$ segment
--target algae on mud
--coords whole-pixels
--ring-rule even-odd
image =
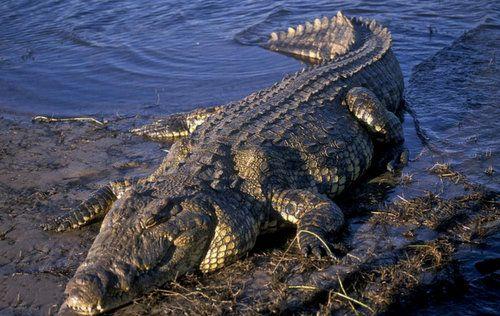
[[[492,151],[477,165],[458,164],[445,153],[433,154],[426,150],[399,175],[384,175],[369,181],[350,196],[345,196],[344,209],[348,209],[348,225],[335,248],[338,261],[303,260],[293,246],[287,251],[294,234],[292,230],[286,237],[261,238],[257,248],[248,257],[214,274],[185,276],[168,286],[143,297],[121,310],[119,314],[216,313],[230,312],[251,314],[268,312],[347,313],[378,311],[395,312],[402,309],[412,313],[468,312],[476,313],[498,311],[498,270],[494,260],[498,256],[498,195],[493,185],[498,182],[483,172],[487,165],[495,166],[499,152],[498,139],[488,137]],[[151,171],[163,155],[156,145],[103,128],[79,124],[41,125],[2,119],[0,125],[2,133],[0,155],[0,206],[1,292],[6,294],[0,299],[0,312],[8,314],[41,314],[54,313],[62,302],[63,286],[81,261],[96,231],[96,227],[60,235],[44,233],[37,227],[46,217],[63,213],[65,208],[86,197],[94,183],[103,183],[118,176],[143,174]],[[498,38],[498,30],[481,26],[463,37],[436,57],[423,63],[424,71],[412,78],[408,98],[419,116],[420,105],[431,94],[445,94],[445,90],[435,91],[423,89],[423,85],[433,88],[432,79],[453,78],[450,84],[457,80],[440,61],[449,58],[462,67],[481,74],[484,79],[470,82],[467,91],[479,94],[491,90],[483,83],[498,80],[498,62],[489,63],[487,50],[482,52],[477,48]],[[495,132],[494,117],[477,122],[484,126],[476,132]],[[437,163],[450,163],[448,168],[433,168],[442,171],[443,181],[429,170]],[[472,179],[485,184],[486,188],[465,186],[461,179]],[[416,139],[411,130],[411,121],[406,120],[407,139]],[[112,125],[117,127],[130,125],[131,120],[122,120]],[[446,92],[463,97],[464,89]],[[435,131],[434,142],[446,135]],[[433,70],[445,72],[438,76],[431,76]],[[429,129],[426,120],[422,120],[423,129]],[[416,145],[412,152],[414,157],[420,149]],[[394,186],[402,176],[404,184]],[[139,162],[130,168],[129,161]],[[479,106],[469,111],[482,111]],[[451,52],[460,53],[449,57]]]

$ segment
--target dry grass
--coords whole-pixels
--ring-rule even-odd
[[[409,173],[403,173],[401,176],[400,182],[403,186],[407,186],[414,182],[413,176],[414,176],[413,174]]]
[[[471,193],[451,199],[444,199],[432,192],[428,192],[423,196],[415,198],[409,200],[401,199],[387,207],[387,209],[381,212],[373,212],[371,222],[395,226],[402,226],[425,227],[440,232],[444,232],[453,233],[454,238],[460,239],[463,242],[470,242],[474,236],[484,235],[483,231],[492,230],[487,228],[492,225],[497,225],[497,220],[500,216],[498,209],[498,196],[495,192],[481,191],[475,191]]]
[[[377,268],[370,268],[365,272],[361,272],[361,279],[357,282],[365,285],[357,291],[358,295],[365,300],[370,301],[374,307],[378,312],[393,310],[405,305],[409,301],[417,301],[423,299],[421,291],[426,291],[436,286],[439,280],[439,272],[451,264],[451,258],[454,248],[445,238],[428,243],[410,246],[403,253],[399,260],[393,264],[388,265]],[[450,287],[455,284],[455,280],[449,278]]]
[[[445,163],[435,163],[429,170],[430,172],[435,174],[442,178],[448,179],[455,183],[455,184],[462,183],[466,180],[466,177],[460,173],[456,171],[452,170],[451,166],[449,164]]]
[[[323,284],[317,282],[314,276],[329,269],[333,265],[345,263],[347,256],[341,256],[336,260],[328,259],[316,260],[302,257],[296,245],[292,232],[283,239],[289,241],[278,248],[272,247],[258,250],[241,260],[216,273],[207,275],[189,275],[136,301],[131,310],[137,314],[169,315],[173,314],[196,315],[248,314],[293,313],[327,315],[334,311],[343,314],[373,314],[402,311],[410,305],[428,303],[430,297],[445,298],[465,290],[465,284],[452,257],[457,244],[465,242],[477,242],[500,227],[497,195],[490,192],[476,191],[469,194],[451,199],[445,199],[429,192],[421,197],[399,201],[372,215],[370,222],[374,225],[402,226],[431,229],[439,233],[436,239],[412,244],[387,256],[363,263],[357,268],[342,275],[330,275],[331,282]]]

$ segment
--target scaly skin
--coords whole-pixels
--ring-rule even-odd
[[[320,257],[332,254],[324,240],[343,225],[343,213],[332,199],[349,187],[369,168],[375,164],[374,155],[383,148],[398,148],[389,152],[399,153],[403,138],[401,123],[394,114],[402,102],[403,80],[399,65],[391,50],[390,33],[375,22],[347,18],[340,13],[331,20],[325,18],[293,28],[286,33],[273,33],[266,47],[301,58],[317,60],[318,64],[285,78],[271,87],[254,93],[240,101],[217,107],[174,116],[133,131],[138,134],[159,140],[184,137],[177,141],[157,171],[147,178],[125,187],[120,198],[117,194],[107,194],[108,202],[95,198],[85,202],[86,208],[98,209],[99,216],[107,214],[85,261],[68,284],[66,305],[80,313],[95,314],[117,307],[179,275],[195,269],[208,273],[236,260],[252,248],[259,234],[287,222],[297,225],[300,248],[303,254]],[[86,224],[88,220],[77,220],[65,225],[59,220],[50,227],[61,230]],[[71,216],[82,219],[81,210],[77,210]]]

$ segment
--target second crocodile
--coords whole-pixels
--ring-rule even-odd
[[[403,134],[401,123],[396,114],[401,108],[403,100],[403,79],[399,64],[392,51],[390,33],[375,21],[347,17],[339,12],[335,17],[318,19],[278,33],[272,33],[266,48],[314,62],[310,67],[287,77],[273,86],[254,93],[240,101],[221,106],[171,116],[132,132],[158,140],[178,138],[159,168],[149,177],[137,180],[115,181],[99,190],[75,210],[49,224],[44,228],[60,231],[77,228],[103,218],[100,230],[84,261],[66,287],[66,306],[80,313],[96,314],[121,306],[143,293],[163,285],[177,276],[196,269],[206,272],[214,271],[238,259],[252,248],[259,234],[287,223],[297,225],[299,248],[304,255],[320,257],[332,254],[325,241],[342,227],[344,220],[343,212],[332,200],[355,182],[370,168],[382,161],[399,161],[402,152]]]

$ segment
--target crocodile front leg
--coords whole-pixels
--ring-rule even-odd
[[[42,228],[45,230],[51,230],[61,232],[82,227],[92,222],[103,218],[112,206],[115,201],[131,186],[131,182],[128,180],[123,180],[119,181],[113,181],[93,193],[87,200],[82,203],[75,209],[62,216],[58,217],[51,222],[42,224]]]
[[[388,145],[385,151],[385,156],[377,163],[387,162],[386,168],[391,171],[399,165],[403,165],[407,163],[408,155],[408,150],[403,146],[404,139],[404,135],[400,119],[392,112],[386,109],[373,92],[368,89],[361,87],[356,87],[349,90],[346,96],[345,103],[348,107],[351,113],[358,119],[374,138],[375,142],[384,145]]]
[[[306,257],[310,255],[320,258],[326,255],[333,256],[325,238],[331,233],[339,230],[344,222],[344,217],[342,212],[336,204],[326,196],[309,190],[302,189],[274,190],[270,201],[273,209],[279,213],[285,220],[297,225],[297,231],[299,247],[301,251]]]
[[[214,106],[216,107],[201,108],[190,112],[174,114],[166,117],[166,118],[158,120],[150,124],[131,130],[132,133],[137,135],[142,136],[159,141],[167,141],[187,136],[195,130],[199,126],[204,123],[209,116],[221,110],[222,106]]]

